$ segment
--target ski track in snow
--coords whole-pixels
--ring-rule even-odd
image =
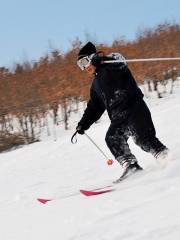
[[[171,150],[171,155],[165,168],[161,168],[150,154],[144,152],[133,143],[130,138],[129,142],[132,150],[145,170],[135,175],[115,186],[115,191],[92,197],[86,197],[79,193],[79,189],[94,189],[102,186],[111,185],[113,180],[117,179],[122,171],[116,161],[111,167],[107,166],[106,162],[98,152],[84,136],[78,136],[78,143],[74,145],[70,144],[70,139],[74,129],[64,132],[55,142],[49,139],[13,151],[0,154],[0,237],[4,240],[34,240],[38,239],[49,240],[129,240],[177,240],[180,236],[180,149],[179,144],[180,140],[180,89],[176,89],[176,93],[169,97],[161,100],[146,100],[150,108],[157,131],[157,135]],[[108,155],[112,157],[105,144],[104,137],[110,121],[105,116],[100,123],[94,124],[88,133],[102,148]],[[55,199],[44,205],[39,203],[36,199],[41,197]]]

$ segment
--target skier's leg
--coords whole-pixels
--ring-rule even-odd
[[[121,127],[118,127],[112,124],[111,125],[106,135],[106,141],[107,145],[112,153],[115,157],[118,162],[119,162],[123,169],[123,174],[122,172],[120,178],[113,182],[116,183],[117,183],[121,181],[131,173],[140,170],[142,170],[142,167],[140,166],[139,165],[136,158],[131,152],[129,146],[127,142],[129,136],[127,131],[125,131],[126,127],[125,126]]]
[[[106,140],[106,143],[111,152],[119,163],[122,165],[126,162],[132,163],[133,162],[137,162],[137,160],[135,156],[131,153],[129,146],[127,142],[128,138],[128,132],[126,131],[124,126],[117,126],[113,124],[111,124],[107,132],[105,140]]]
[[[131,116],[131,120],[129,126],[131,134],[136,144],[141,147],[144,151],[152,153],[156,158],[157,158],[159,154],[167,152],[167,147],[156,137],[156,133],[154,125],[151,116],[150,112],[148,108],[144,102],[143,101],[139,103],[138,108],[135,109],[133,116]]]

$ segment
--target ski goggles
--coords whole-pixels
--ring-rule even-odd
[[[87,56],[80,58],[77,62],[77,64],[82,71],[86,69],[86,68],[90,66],[92,59],[94,55],[94,54],[89,55],[91,56]]]

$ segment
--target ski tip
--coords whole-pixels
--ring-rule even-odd
[[[52,201],[52,199],[47,199],[37,198],[37,202],[38,201],[43,204],[45,204],[50,201]]]
[[[80,189],[80,191],[83,195],[88,196],[86,197],[98,195],[110,192],[114,190],[114,189],[103,190],[99,191],[92,191]]]

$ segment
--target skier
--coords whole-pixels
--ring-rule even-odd
[[[152,153],[155,158],[163,158],[167,157],[168,151],[167,147],[161,143],[157,137],[149,109],[143,99],[143,94],[138,86],[125,61],[116,63],[104,63],[104,61],[111,60],[124,59],[121,54],[116,54],[105,55],[101,52],[97,52],[95,46],[90,42],[89,42],[81,48],[78,55],[77,65],[84,71],[94,76],[94,77],[90,91],[90,99],[87,104],[87,106],[81,119],[78,124],[76,129],[79,134],[83,134],[89,127],[101,117],[105,110],[107,110],[111,123],[106,135],[105,141],[107,145],[117,161],[119,162],[123,169],[123,173],[120,179],[130,172],[142,169],[136,158],[132,153],[127,142],[128,138],[131,136],[137,145],[141,147],[144,151]]]

